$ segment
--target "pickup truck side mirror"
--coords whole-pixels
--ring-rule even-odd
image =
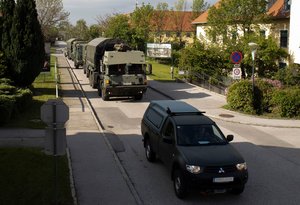
[[[228,143],[229,142],[233,141],[234,137],[233,135],[227,135],[226,140],[227,138]]]

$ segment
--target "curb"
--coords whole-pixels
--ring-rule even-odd
[[[282,128],[300,128],[300,126],[288,126],[274,125],[266,124],[262,124],[247,122],[241,122],[224,118],[219,117],[219,116],[208,114],[206,113],[205,115],[212,118],[228,122],[240,124],[256,126],[265,127]],[[161,91],[148,85],[148,89],[149,88],[155,91],[168,98],[172,100],[177,100],[172,97]],[[202,89],[204,89],[203,87]]]

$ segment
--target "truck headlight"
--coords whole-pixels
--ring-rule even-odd
[[[188,171],[193,174],[198,174],[202,171],[201,170],[200,166],[190,165],[186,165],[186,167],[187,171]]]
[[[110,80],[105,80],[105,82],[108,86],[110,84]]]
[[[236,168],[240,171],[247,170],[247,165],[245,161],[244,163],[242,163],[236,164]]]

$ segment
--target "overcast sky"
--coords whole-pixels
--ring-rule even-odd
[[[80,19],[84,19],[87,23],[89,25],[97,23],[96,21],[96,17],[108,14],[121,13],[129,13],[133,11],[135,7],[136,0],[67,0],[63,0],[64,10],[70,12],[69,20],[72,24],[76,24],[76,21]],[[151,0],[153,1],[147,0],[137,0],[137,1],[140,6],[143,2],[147,4],[148,3],[155,7],[160,2],[164,2],[168,3],[169,7],[170,8],[174,7],[174,3],[178,0]],[[188,4],[187,6],[187,10],[190,10],[191,6],[193,0],[187,0]],[[211,5],[217,1],[215,0],[205,0]]]

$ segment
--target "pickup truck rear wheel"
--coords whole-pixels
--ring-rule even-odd
[[[174,190],[177,197],[181,199],[187,196],[187,186],[182,174],[182,172],[178,169],[174,171],[174,176],[173,180]]]
[[[137,100],[141,100],[143,98],[143,94],[138,94],[134,96],[134,99]]]
[[[146,138],[145,145],[145,151],[146,157],[149,162],[154,162],[156,158],[155,154],[152,149],[151,145],[148,138],[147,140]]]

